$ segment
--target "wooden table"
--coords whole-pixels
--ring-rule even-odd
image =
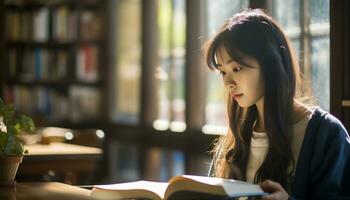
[[[77,175],[82,172],[91,173],[94,169],[97,161],[102,155],[102,150],[98,148],[62,143],[52,143],[48,145],[36,144],[23,147],[28,150],[28,154],[24,156],[23,160],[19,167],[17,174],[20,175],[31,175],[44,174],[51,170],[56,173],[60,173],[64,174],[65,183],[72,184],[77,184]]]
[[[39,182],[35,183],[18,183],[12,187],[8,187],[0,186],[0,200],[41,200],[45,199],[56,200],[72,200],[70,199],[84,200],[93,199],[89,195],[91,191],[86,189],[83,189],[78,187],[56,182]]]

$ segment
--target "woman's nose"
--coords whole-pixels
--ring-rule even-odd
[[[234,80],[230,80],[225,83],[227,84],[225,84],[228,89],[232,89],[236,88],[237,84]]]

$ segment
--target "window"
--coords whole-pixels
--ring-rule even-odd
[[[275,18],[281,25],[286,32],[293,44],[297,52],[302,71],[305,75],[307,80],[311,81],[311,86],[312,92],[318,103],[322,108],[329,111],[330,107],[330,71],[329,50],[330,46],[329,41],[329,0],[312,0],[308,1],[294,0],[287,0],[285,1],[274,1],[273,8],[273,13]],[[292,7],[301,9],[289,9]]]
[[[274,10],[273,9],[274,17],[282,27],[285,32],[291,41],[293,46],[296,51],[296,55],[300,58],[300,36],[301,32],[300,23],[300,8],[299,10],[300,4],[299,0],[287,0],[285,1],[274,1],[274,6],[273,4]],[[289,9],[293,7],[298,9]]]
[[[222,134],[226,133],[227,120],[225,91],[221,77],[216,75],[208,70],[207,95],[207,102],[205,108],[205,124],[203,128],[203,132],[207,134]],[[248,0],[235,1],[227,0],[220,0],[216,1],[207,1],[207,5],[206,10],[208,22],[206,31],[209,37],[216,33],[223,24],[224,20],[230,18],[234,14],[248,7]]]
[[[156,70],[156,77],[158,80],[158,96],[159,108],[158,119],[156,119],[153,125],[156,130],[166,130],[170,128],[171,131],[178,132],[182,132],[186,129],[185,118],[185,102],[184,95],[185,81],[184,77],[185,57],[186,24],[185,4],[185,0],[158,0],[158,19],[159,41],[159,48],[158,53],[159,61],[159,65]]]
[[[115,1],[115,7],[116,6],[114,19],[115,27],[114,31],[116,36],[115,43],[112,47],[116,48],[111,50],[113,57],[112,61],[113,63],[113,78],[114,82],[112,84],[112,112],[109,114],[113,121],[129,123],[136,123],[139,116],[139,111],[140,77],[141,69],[140,65],[141,61],[141,21],[140,23],[141,15],[141,0],[122,0],[120,1]],[[122,27],[124,28],[117,28]]]
[[[329,111],[330,109],[330,52],[329,33],[330,29],[329,18],[329,0],[310,0],[310,17],[311,51],[311,76],[313,93],[318,100],[321,107]]]

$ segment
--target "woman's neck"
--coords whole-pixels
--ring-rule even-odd
[[[313,112],[307,107],[307,106],[300,102],[296,100],[294,100],[293,107],[292,119],[292,123],[294,124],[305,118],[307,116]],[[258,113],[258,118],[253,128],[254,131],[257,132],[266,132],[265,128],[264,117],[264,100],[262,97],[256,104],[257,109]]]
[[[258,113],[258,117],[257,121],[254,126],[253,129],[256,132],[267,132],[265,131],[264,114],[264,98],[262,97],[256,104],[257,109]]]
[[[293,124],[297,123],[298,122],[306,117],[312,113],[312,111],[309,107],[305,105],[301,102],[297,100],[294,100],[293,115],[293,119],[292,117]]]

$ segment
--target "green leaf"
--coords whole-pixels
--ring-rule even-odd
[[[3,149],[5,147],[7,140],[7,134],[3,132],[0,132],[0,149]]]
[[[24,151],[23,146],[20,140],[15,136],[11,136],[13,137],[8,137],[7,144],[4,151],[5,155],[10,156],[19,156],[23,155]]]
[[[12,119],[14,117],[15,113],[15,106],[12,104],[8,104],[10,105],[6,105],[4,108],[4,117],[7,119]]]
[[[0,114],[3,115],[4,109],[4,103],[2,99],[0,97]]]
[[[3,122],[7,125],[5,126],[9,126],[14,125],[15,115],[15,109],[14,105],[11,104],[9,105],[2,104],[1,106],[0,104],[1,108],[1,116],[3,116]]]
[[[15,126],[16,132],[15,130],[15,134],[17,134],[21,132],[22,131],[29,132],[33,132],[35,130],[35,126],[34,123],[31,118],[24,115],[20,115]]]
[[[2,132],[0,132],[0,154],[3,154],[4,153],[7,141],[7,134]]]
[[[3,119],[3,121],[7,128],[7,133],[0,132],[0,157],[8,156],[13,155],[18,156],[22,156],[26,152],[23,148],[23,142],[16,136],[22,132],[33,133],[35,129],[35,126],[32,119],[30,117],[23,115],[16,115],[15,108],[13,104],[6,105],[0,97],[0,115]]]

